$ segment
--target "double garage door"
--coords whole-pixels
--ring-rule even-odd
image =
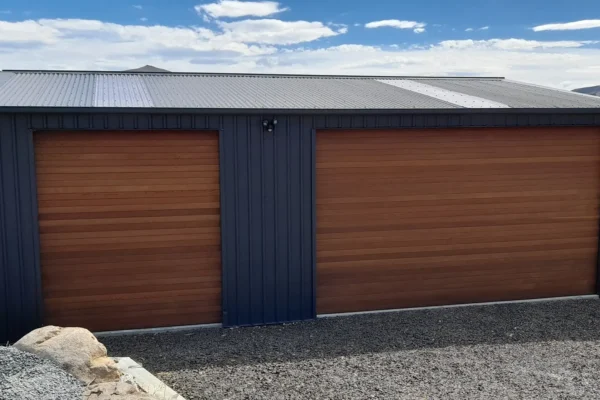
[[[59,133],[41,132],[35,135],[43,296],[46,323],[67,326],[82,326],[95,331],[218,322],[221,317],[221,279],[218,132],[88,132]]]
[[[316,270],[317,314],[461,303],[586,294],[595,292],[598,224],[600,142],[597,129],[465,129],[382,131],[317,131],[316,168]],[[221,317],[221,278],[218,132],[39,132],[35,136],[42,277],[46,324],[85,326],[94,331],[219,322]]]
[[[317,313],[333,313],[476,302],[588,294],[595,292],[598,225],[600,146],[598,129],[446,129],[423,131],[317,131],[316,167],[317,219]]]

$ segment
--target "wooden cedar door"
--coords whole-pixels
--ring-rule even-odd
[[[36,170],[38,190],[42,280],[46,324],[69,326],[82,326],[94,331],[209,323],[221,321],[221,291],[218,132],[91,132],[49,133],[35,133]]]
[[[317,313],[330,313],[475,302],[590,294],[595,292],[598,225],[600,133],[598,129],[564,128],[540,129],[471,129],[376,131],[325,131],[317,133]]]

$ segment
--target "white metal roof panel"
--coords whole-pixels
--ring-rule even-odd
[[[386,79],[377,81],[380,82],[434,98],[440,100],[462,107],[469,108],[510,108],[508,105],[483,98],[453,91],[448,90],[430,85],[423,82],[419,82],[406,79]]]
[[[102,74],[96,76],[94,91],[94,107],[154,107],[153,101],[141,76],[131,76],[115,74]]]

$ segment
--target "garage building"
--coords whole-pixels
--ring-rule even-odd
[[[313,319],[318,315],[440,305],[598,294],[598,209],[600,190],[600,98],[495,78],[374,77],[68,71],[5,71],[0,73],[0,267],[0,340],[14,340],[41,324],[80,326],[99,331],[220,323],[224,326],[247,326]]]

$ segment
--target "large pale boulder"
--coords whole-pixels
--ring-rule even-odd
[[[72,327],[63,328],[55,326],[47,326],[32,331],[14,344],[17,349],[35,354],[43,358],[53,361],[81,381],[87,384],[92,383],[111,382],[118,381],[121,374],[114,362],[107,355],[107,351],[104,345],[98,341],[88,329]]]

